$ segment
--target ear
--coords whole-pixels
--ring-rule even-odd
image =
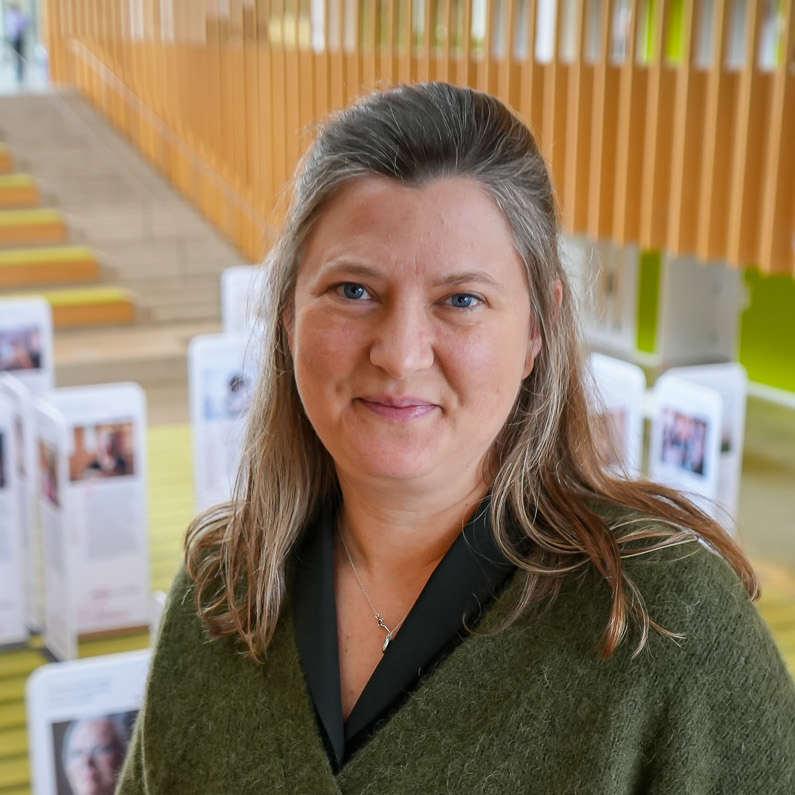
[[[535,361],[541,349],[542,341],[540,330],[533,324],[530,334],[522,379],[528,378],[533,369]]]
[[[291,355],[293,354],[294,348],[295,306],[293,297],[291,297],[286,304],[282,317],[282,321],[286,330],[288,346]]]

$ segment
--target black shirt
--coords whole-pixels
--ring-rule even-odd
[[[299,551],[295,585],[296,637],[302,665],[332,767],[337,771],[385,723],[426,675],[456,646],[477,623],[485,607],[492,602],[514,570],[495,541],[489,519],[490,500],[487,496],[436,568],[377,666],[346,721],[342,717],[334,573],[334,536],[337,525],[336,511],[326,512],[310,529]]]

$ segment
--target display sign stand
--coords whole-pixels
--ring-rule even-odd
[[[82,779],[104,776],[102,791],[113,791],[126,753],[134,721],[142,702],[150,656],[148,649],[42,666],[33,673],[27,683],[26,696],[32,787],[33,795],[68,795],[80,789]],[[96,768],[95,753],[102,756],[101,770]]]
[[[149,622],[149,565],[146,430],[146,401],[142,388],[133,382],[53,389],[49,399],[65,420],[68,440],[68,466],[63,490],[65,516],[73,543],[73,575],[70,579],[70,596],[77,630],[81,636],[146,628]]]
[[[259,362],[248,334],[242,333],[234,334],[200,335],[191,341],[188,350],[190,412],[193,438],[195,490],[198,511],[227,500],[231,497],[245,437],[248,408],[259,373]]]
[[[23,605],[25,622],[30,632],[39,632],[42,622],[38,564],[40,553],[39,533],[36,518],[36,483],[35,428],[31,393],[19,379],[8,373],[0,373],[0,399],[4,399],[10,407],[14,454],[6,450],[4,463],[6,474],[10,471],[15,484],[17,506],[16,517],[18,524],[21,560],[17,562],[23,578],[24,588]]]

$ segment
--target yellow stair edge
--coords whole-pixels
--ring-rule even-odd
[[[36,184],[34,179],[31,175],[23,173],[8,173],[4,174],[0,174],[0,190],[8,189],[29,188],[35,187]]]
[[[37,225],[51,223],[63,223],[63,217],[59,211],[50,209],[38,209],[20,209],[4,210],[0,211],[0,227],[7,226]]]
[[[94,305],[123,302],[127,303],[131,302],[131,296],[125,289],[116,287],[89,287],[85,288],[39,291],[27,293],[16,293],[2,295],[3,299],[14,299],[34,297],[41,297],[48,301],[53,307],[66,307],[88,305]]]
[[[96,259],[94,252],[91,248],[84,246],[63,245],[65,246],[46,246],[31,248],[0,249],[0,267],[21,265],[38,264],[43,262],[52,263],[65,263],[80,262],[88,260],[95,261]]]

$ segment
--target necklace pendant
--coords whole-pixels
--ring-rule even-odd
[[[386,653],[387,649],[390,644],[392,640],[392,632],[389,632],[386,637],[383,644],[382,649],[382,654]]]

